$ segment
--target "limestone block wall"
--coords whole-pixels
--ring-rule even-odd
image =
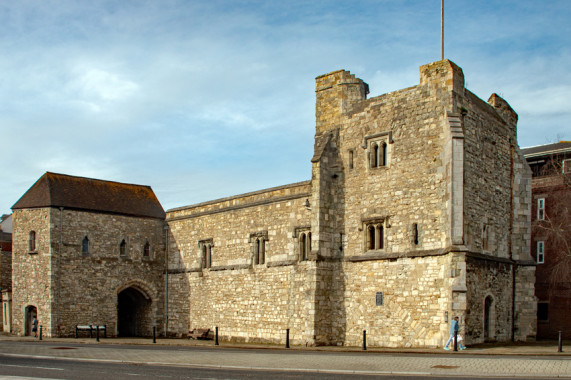
[[[148,317],[138,320],[138,334],[151,336],[154,323],[161,329],[163,316],[163,304],[162,291],[164,287],[163,273],[164,267],[164,221],[158,219],[134,217],[68,210],[51,209],[52,240],[54,249],[54,278],[53,283],[58,304],[54,309],[54,335],[63,336],[70,336],[74,333],[73,328],[76,324],[86,325],[93,324],[107,325],[107,333],[112,336],[117,333],[117,311],[118,293],[127,288],[133,287],[150,299],[150,310],[145,313]],[[82,252],[82,241],[86,236],[89,241],[89,251],[87,255]],[[124,239],[127,243],[125,254],[121,256],[119,246]],[[148,242],[150,246],[149,257],[144,257],[144,246]]]
[[[20,336],[26,334],[26,307],[31,306],[36,306],[39,324],[48,329],[52,324],[52,313],[54,301],[52,287],[54,279],[50,230],[51,216],[50,210],[46,208],[40,209],[14,210],[13,221],[12,261],[13,265],[12,278],[13,291],[12,296],[12,333]],[[29,231],[35,231],[36,237],[36,250],[30,251],[29,247]]]
[[[479,99],[466,90],[466,96],[460,104],[464,111],[463,120],[465,140],[465,172],[464,176],[465,188],[465,243],[471,251],[484,252],[495,257],[510,258],[510,217],[512,213],[511,194],[511,175],[512,145],[510,129],[497,113],[493,107]]]
[[[299,262],[299,230],[310,231],[310,211],[305,205],[310,196],[311,183],[303,182],[225,199],[168,211],[167,216],[170,231],[169,240],[169,332],[179,336],[194,328],[220,328],[220,339],[251,341],[277,341],[283,338],[286,328],[292,328],[292,339],[305,343],[313,334],[309,326],[314,326],[304,314],[313,296],[311,289],[313,282],[308,279],[311,262]],[[265,240],[265,259],[263,264],[255,264],[253,247],[256,237]],[[204,268],[200,243],[205,241],[211,242],[210,268]],[[188,319],[174,316],[175,310],[180,311],[187,309]]]
[[[505,342],[511,339],[512,307],[512,276],[513,264],[506,260],[491,260],[484,257],[468,257],[466,273],[467,293],[467,305],[465,319],[465,335],[468,343],[482,343],[487,340]],[[491,304],[489,311],[489,331],[485,334],[485,299],[490,296]]]
[[[517,341],[524,341],[535,340],[537,333],[537,299],[535,296],[535,265],[519,265],[516,270],[515,321],[514,339]]]
[[[445,138],[442,127],[446,110],[451,107],[442,90],[437,91],[439,76],[436,84],[430,81],[424,84],[355,103],[345,114],[340,132],[339,149],[343,158],[345,203],[345,224],[343,232],[346,236],[347,249],[345,256],[365,253],[365,232],[363,221],[372,218],[386,219],[385,228],[386,242],[382,253],[402,254],[412,251],[432,250],[444,248],[449,238],[447,208],[449,204],[447,185],[450,180],[443,149]],[[386,144],[386,164],[376,167],[371,167],[371,143]],[[413,228],[418,232],[418,242],[413,242]]]
[[[162,273],[164,258],[164,221],[148,218],[141,218],[49,208],[42,209],[20,210],[14,211],[14,241],[16,249],[14,253],[13,278],[14,286],[13,297],[14,311],[13,332],[21,336],[24,332],[24,311],[27,305],[36,306],[40,323],[46,336],[73,336],[75,325],[98,324],[107,326],[109,336],[116,335],[117,317],[117,294],[127,287],[135,287],[151,299],[153,307],[152,317],[140,321],[140,328],[143,334],[150,335],[152,326],[162,315],[160,290],[163,283]],[[32,255],[28,249],[28,235],[31,230],[36,231],[37,249]],[[143,258],[143,247],[146,242],[151,243],[150,258]],[[82,253],[82,243],[86,236],[90,242],[88,254]],[[123,238],[127,243],[125,255],[120,257],[119,246]]]
[[[342,271],[338,272],[337,281],[344,283],[343,301],[345,310],[344,318],[333,318],[334,323],[339,323],[345,337],[345,344],[351,346],[359,346],[362,342],[363,329],[367,331],[367,343],[372,346],[397,347],[430,347],[441,346],[448,337],[448,326],[446,322],[446,314],[450,301],[449,289],[452,281],[447,273],[450,265],[450,255],[429,257],[405,258],[395,260],[352,262],[344,262]],[[377,293],[382,293],[382,304],[377,304]]]
[[[313,319],[310,313],[314,290],[314,263],[306,261],[298,264],[275,267],[259,267],[244,269],[205,271],[202,276],[194,273],[190,275],[190,318],[191,328],[214,328],[218,325],[220,339],[224,341],[245,342],[260,342],[283,343],[285,339],[286,328],[290,328],[290,343],[300,345],[313,344]]]

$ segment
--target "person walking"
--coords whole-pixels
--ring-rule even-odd
[[[38,337],[37,331],[38,327],[38,320],[36,316],[35,315],[32,321],[32,332],[34,333],[34,337]]]
[[[455,315],[451,323],[450,330],[450,336],[444,347],[445,350],[449,350],[449,347],[448,347],[451,342],[453,342],[455,336],[457,336],[459,329],[459,322],[458,324],[459,317]],[[463,346],[460,342],[459,347],[460,349],[464,349],[467,347]]]

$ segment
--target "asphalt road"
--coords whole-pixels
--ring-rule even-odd
[[[571,377],[571,356],[523,355],[470,355],[465,352],[454,354],[440,350],[430,353],[395,353],[299,350],[173,346],[117,344],[78,344],[71,341],[62,342],[12,341],[0,341],[0,379],[19,378],[85,379],[217,379],[357,379],[386,378],[390,379],[451,378],[500,378],[498,376],[536,378]]]
[[[131,379],[135,380],[160,379],[213,379],[227,380],[234,379],[262,379],[289,380],[294,379],[338,380],[345,379],[360,380],[358,379],[369,380],[374,378],[407,380],[426,379],[426,376],[367,375],[359,375],[328,373],[299,372],[295,371],[281,371],[237,370],[171,366],[144,365],[138,364],[119,364],[99,362],[89,362],[70,360],[12,357],[0,355],[0,379],[20,379],[31,378],[79,380],[106,380]],[[429,377],[433,379],[443,379],[466,378],[462,377],[440,376],[442,377]],[[495,379],[487,377],[482,379]]]

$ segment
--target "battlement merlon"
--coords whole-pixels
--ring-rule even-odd
[[[340,116],[355,102],[365,100],[369,90],[368,84],[346,70],[339,70],[316,77],[316,135],[320,135],[336,127],[339,121]]]
[[[420,72],[420,85],[424,85],[431,84],[437,87],[443,88],[449,91],[455,92],[460,95],[464,95],[464,84],[465,86],[464,75],[462,69],[450,60],[443,60],[420,66],[419,70]]]
[[[502,118],[510,128],[511,136],[514,142],[517,140],[517,129],[518,115],[509,104],[507,101],[495,93],[493,93],[488,100],[488,104],[490,104]]]

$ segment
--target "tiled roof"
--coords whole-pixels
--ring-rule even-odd
[[[62,207],[71,209],[128,215],[164,219],[166,214],[150,186],[136,185],[86,178],[46,172],[13,206],[13,210],[19,209],[49,207]]]
[[[561,141],[557,143],[548,144],[531,147],[521,149],[522,154],[526,157],[533,157],[538,156],[551,155],[566,152],[571,152],[571,141]]]

